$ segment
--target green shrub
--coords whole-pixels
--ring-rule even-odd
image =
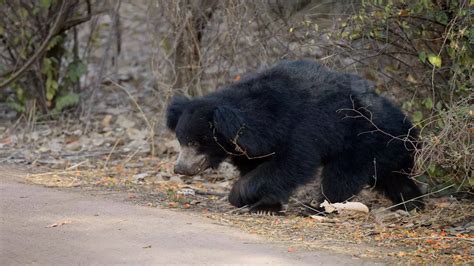
[[[40,1],[26,0],[16,0],[12,1],[0,0],[0,39],[4,42],[4,47],[0,49],[2,55],[0,59],[0,85],[3,93],[9,106],[19,112],[34,112],[37,107],[45,114],[57,114],[63,109],[78,103],[78,92],[80,77],[86,73],[87,69],[77,53],[77,43],[71,32],[75,26],[90,19],[90,5],[89,1],[44,0]]]
[[[376,80],[386,79],[382,82],[378,82],[377,90],[392,92],[401,103],[404,109],[410,113],[415,124],[422,129],[421,136],[424,148],[419,151],[417,161],[417,174],[427,176],[432,184],[455,183],[458,189],[473,189],[474,161],[473,126],[473,81],[472,74],[474,62],[474,22],[472,18],[474,1],[464,0],[457,1],[441,0],[436,1],[426,0],[417,1],[399,0],[364,0],[360,10],[346,21],[338,36],[347,44],[346,51],[355,57],[357,61],[377,68]]]

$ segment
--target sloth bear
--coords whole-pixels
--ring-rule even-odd
[[[330,202],[343,202],[358,194],[365,186],[370,186],[387,196],[400,208],[409,210],[423,207],[423,201],[416,201],[422,193],[409,175],[414,162],[413,156],[418,135],[408,118],[388,100],[375,93],[369,82],[356,75],[334,72],[313,61],[301,60],[297,61],[284,61],[264,71],[247,77],[222,89],[201,97],[190,99],[183,96],[174,96],[167,110],[167,127],[175,132],[181,148],[174,170],[178,174],[195,175],[210,167],[216,167],[228,157],[242,175],[234,184],[229,195],[229,202],[236,207],[248,206],[251,212],[279,212],[297,187],[304,185],[317,177],[318,168],[322,167],[321,180],[322,200],[326,199]]]

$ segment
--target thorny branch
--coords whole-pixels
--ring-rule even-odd
[[[371,112],[365,107],[361,107],[356,109],[354,101],[351,94],[350,98],[352,103],[352,109],[346,108],[342,108],[336,111],[339,113],[345,111],[349,111],[354,112],[357,114],[353,116],[347,115],[346,114],[344,118],[362,118],[369,122],[375,129],[370,131],[364,132],[359,133],[358,135],[360,135],[368,133],[379,132],[385,135],[390,137],[393,140],[397,140],[401,141],[405,143],[410,143],[415,151],[417,148],[417,144],[415,139],[411,138],[410,134],[409,134],[414,128],[415,127],[410,128],[410,129],[406,136],[405,134],[402,139],[402,136],[395,136],[383,130],[377,125],[373,122],[373,117]],[[364,114],[360,111],[357,109],[362,109],[369,113],[369,116],[368,116]]]
[[[271,153],[259,156],[250,156],[247,151],[240,146],[237,142],[238,142],[238,138],[242,135],[242,131],[245,129],[245,125],[239,128],[234,138],[233,137],[230,141],[234,146],[235,144],[235,151],[240,152],[238,153],[234,153],[229,151],[221,144],[220,144],[216,135],[216,129],[211,122],[209,122],[211,129],[212,127],[213,134],[213,138],[216,143],[222,149],[228,154],[234,156],[240,156],[244,155],[247,158],[251,160],[254,159],[258,159],[265,158],[271,156],[275,154],[275,152],[271,152]]]

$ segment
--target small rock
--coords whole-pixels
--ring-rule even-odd
[[[78,129],[74,131],[73,132],[72,134],[76,136],[82,136],[83,134],[82,130]]]
[[[148,131],[145,129],[141,130],[134,128],[128,128],[127,127],[126,132],[128,136],[131,140],[142,140],[146,139],[148,135]]]
[[[168,141],[162,141],[157,147],[157,153],[160,154],[172,154],[179,153],[180,149],[180,145],[178,141],[176,140],[170,140]]]
[[[154,180],[152,181],[157,182],[159,182],[168,181],[164,179],[161,173],[156,173],[155,177],[154,175]]]
[[[72,151],[77,151],[81,150],[82,146],[80,142],[81,141],[73,141],[75,142],[68,143],[65,148],[67,149],[65,150]]]
[[[62,140],[57,138],[53,138],[48,144],[48,147],[50,151],[57,153],[59,152],[63,149],[63,145]]]
[[[169,180],[170,182],[183,183],[182,179],[180,177],[176,176],[171,176]]]
[[[140,168],[144,166],[144,163],[142,162],[130,162],[124,165],[126,166],[124,167],[129,168]]]
[[[407,223],[409,224],[406,224],[402,227],[407,228],[411,228],[416,224],[412,223]]]
[[[126,129],[131,128],[135,126],[135,122],[129,119],[123,115],[119,115],[116,122],[121,128],[125,128]]]
[[[201,202],[197,200],[193,200],[189,203],[192,205],[197,205],[201,203]]]
[[[149,176],[149,173],[139,173],[141,174],[137,174],[133,176],[133,181],[136,183],[141,183],[145,182],[145,178]]]
[[[184,188],[180,190],[176,193],[179,195],[188,196],[195,196],[195,191],[192,189],[188,188]]]
[[[218,185],[219,186],[223,188],[229,188],[231,185],[229,181],[223,181],[225,182],[221,182],[217,183]]]
[[[93,138],[92,140],[92,144],[97,147],[100,146],[102,146],[104,144],[105,140],[104,138],[98,137],[97,138]]]
[[[107,113],[113,115],[118,115],[123,113],[127,111],[123,109],[125,108],[108,108],[104,111]]]

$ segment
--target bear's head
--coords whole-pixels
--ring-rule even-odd
[[[195,175],[211,167],[215,168],[230,155],[239,155],[228,151],[235,151],[237,142],[233,142],[239,134],[239,130],[245,126],[242,114],[238,110],[208,99],[191,99],[181,96],[175,96],[168,107],[167,112],[167,126],[170,130],[174,131],[180,144],[180,152],[174,170],[177,174],[191,175]]]

